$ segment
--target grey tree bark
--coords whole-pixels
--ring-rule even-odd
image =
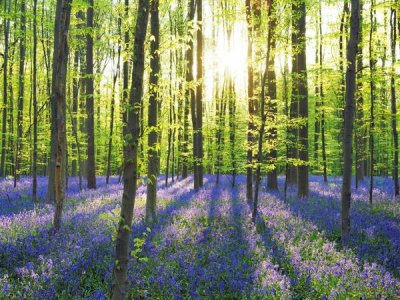
[[[393,176],[395,191],[395,196],[399,195],[399,191],[398,168],[399,160],[398,149],[399,147],[397,125],[397,110],[396,95],[395,74],[396,52],[397,33],[396,26],[397,15],[395,9],[391,9],[390,23],[391,27],[391,53],[392,59],[391,82],[391,121],[393,137],[394,147],[394,155]]]
[[[8,73],[9,43],[10,19],[6,18],[8,19],[4,19],[4,23],[3,27],[4,31],[4,47],[3,82],[3,97],[2,120],[2,126],[1,147],[1,152],[0,173],[0,177],[4,177],[5,175],[6,148],[7,119],[8,95]],[[4,0],[4,12],[10,13],[11,4],[11,0]]]
[[[299,197],[304,197],[308,196],[309,185],[308,178],[308,91],[307,78],[306,55],[306,6],[305,1],[299,1],[301,2],[292,4],[292,10],[294,14],[292,21],[293,26],[292,41],[292,46],[295,47],[293,61],[292,74],[293,72],[292,96],[298,104],[298,116],[301,121],[298,130],[298,143],[297,148],[298,158],[302,163],[298,166],[297,175],[297,185],[298,189],[297,193]]]
[[[265,109],[266,99],[265,87],[267,82],[269,82],[270,78],[268,78],[270,65],[269,65],[272,46],[272,42],[274,34],[276,23],[276,18],[274,10],[274,4],[273,0],[269,0],[268,3],[268,29],[267,46],[267,50],[265,64],[265,68],[262,77],[261,85],[260,104],[260,114],[261,124],[259,128],[258,137],[258,144],[257,161],[256,174],[255,191],[253,205],[252,217],[252,221],[255,222],[257,216],[259,191],[261,179],[261,167],[263,160],[263,147],[265,126],[267,114]]]
[[[94,0],[88,0],[89,6],[87,9],[87,26],[88,32],[86,38],[86,44],[87,48],[86,55],[86,102],[87,124],[87,187],[90,189],[95,189],[96,187],[95,153],[94,120],[94,83],[93,60],[93,28]]]
[[[342,216],[341,221],[342,225],[341,231],[342,241],[347,241],[350,235],[351,226],[350,217],[351,192],[352,170],[352,151],[353,131],[353,127],[355,108],[356,71],[356,59],[358,47],[359,36],[359,31],[360,5],[359,0],[351,0],[350,36],[348,43],[346,59],[348,63],[346,70],[346,100],[344,124],[344,140],[343,159],[344,165],[342,189],[342,210],[341,212]]]
[[[112,146],[114,130],[114,125],[115,105],[116,89],[118,76],[120,69],[121,50],[122,50],[121,44],[122,43],[118,42],[117,57],[117,64],[115,73],[113,77],[112,94],[111,96],[110,129],[108,148],[107,163],[106,180],[106,184],[108,184],[111,173],[111,164]],[[118,18],[118,33],[121,37],[121,28],[122,22],[121,18]]]
[[[370,177],[369,192],[369,204],[372,205],[373,194],[374,176],[374,164],[375,166],[374,157],[374,135],[375,119],[374,112],[375,94],[376,88],[375,83],[376,59],[375,54],[373,48],[373,40],[375,31],[376,23],[375,9],[374,4],[375,6],[374,0],[372,0],[370,10],[370,21],[369,46],[369,54],[370,84],[370,117],[369,140],[370,155],[369,164],[369,173]]]
[[[132,76],[131,87],[129,97],[129,103],[127,103],[125,133],[123,176],[123,191],[121,211],[117,234],[115,256],[116,254],[115,264],[113,270],[113,277],[111,291],[111,299],[116,299],[121,300],[125,298],[128,286],[128,281],[129,241],[132,228],[133,211],[135,202],[138,174],[138,142],[140,131],[140,107],[142,107],[144,67],[145,42],[149,12],[149,1],[145,0],[139,0],[135,31]]]
[[[183,139],[184,141],[182,147],[182,178],[186,178],[188,175],[188,159],[189,129],[189,111],[191,111],[193,129],[196,128],[196,115],[195,111],[196,99],[194,88],[190,86],[193,82],[194,79],[193,74],[194,46],[193,38],[191,38],[188,43],[188,47],[185,54],[186,67],[185,65],[186,75],[185,73],[186,81],[185,94],[183,118]],[[188,5],[188,10],[187,23],[190,24],[193,22],[195,13],[195,4],[196,4],[194,0],[189,0]],[[193,144],[197,143],[197,139],[193,138]],[[197,167],[194,170],[195,175],[197,172]],[[196,158],[195,151],[194,153],[194,161]],[[193,147],[193,152],[197,148]],[[196,178],[193,183],[196,184]]]
[[[269,26],[271,26],[270,49],[269,60],[268,65],[269,65],[267,78],[268,78],[267,88],[268,88],[267,114],[268,129],[266,138],[269,145],[269,148],[267,152],[267,156],[269,169],[267,173],[267,188],[271,190],[278,190],[277,169],[277,126],[276,128],[278,108],[277,103],[277,86],[275,68],[276,36],[275,32],[276,28],[276,19],[273,11],[269,22]],[[272,5],[272,2],[268,5]]]
[[[32,62],[33,66],[32,83],[33,119],[33,142],[32,165],[32,198],[33,202],[37,202],[37,157],[38,151],[37,147],[38,141],[38,115],[37,117],[38,112],[37,107],[37,0],[33,0],[33,4],[33,55]]]
[[[52,144],[55,144],[55,151],[53,159],[55,163],[54,170],[54,182],[55,202],[56,206],[53,223],[55,230],[59,230],[61,225],[62,212],[64,199],[65,180],[66,166],[65,162],[66,158],[66,123],[65,119],[66,99],[66,79],[68,64],[69,49],[68,44],[68,34],[70,22],[71,8],[71,0],[57,0],[55,23],[54,40],[53,65],[51,101],[56,111],[52,111],[52,125],[56,127],[54,130],[55,134],[52,138]]]
[[[160,59],[159,55],[160,35],[159,6],[159,0],[152,0],[150,10],[150,15],[151,19],[150,23],[151,27],[151,36],[153,37],[150,43],[150,49],[151,53],[150,66],[151,68],[149,82],[150,88],[150,92],[148,112],[148,159],[146,212],[145,217],[146,223],[150,224],[157,221],[156,209],[157,195],[157,178],[159,173],[158,162],[158,151],[157,147],[159,136],[158,111],[159,113],[158,81],[160,73]]]
[[[20,6],[21,17],[20,22],[20,28],[22,36],[20,37],[19,54],[19,78],[18,101],[17,124],[17,135],[16,154],[15,161],[14,188],[17,184],[17,181],[20,176],[20,162],[22,154],[22,150],[23,142],[22,144],[23,126],[24,95],[25,73],[25,66],[26,44],[26,7],[25,0],[22,0]]]
[[[366,135],[364,127],[364,109],[363,111],[364,100],[362,91],[363,87],[362,77],[363,75],[363,60],[362,37],[362,25],[363,27],[362,8],[363,4],[360,2],[360,26],[358,46],[357,63],[357,76],[356,111],[356,149],[356,188],[358,188],[359,182],[364,180],[365,170],[364,171],[365,159],[365,135]]]

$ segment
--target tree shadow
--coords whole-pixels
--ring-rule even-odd
[[[362,197],[368,197],[368,194],[363,194],[365,187],[361,185],[358,191],[353,191],[356,200],[352,201],[351,216],[352,228],[351,239],[343,246],[351,248],[361,261],[375,262],[382,266],[396,277],[400,279],[400,215],[395,215],[391,211],[381,207],[381,205],[376,205],[371,209],[366,198],[363,202]],[[306,199],[299,200],[292,194],[287,203],[291,210],[297,215],[311,222],[325,232],[325,236],[331,241],[339,242],[337,243],[339,250],[343,245],[340,243],[341,213],[340,190],[337,185],[341,182],[338,178],[333,184],[327,185],[315,181],[310,183],[310,196]],[[378,185],[375,189],[375,194],[386,194],[388,189],[386,185]],[[281,195],[279,199],[284,199]]]
[[[34,297],[50,299],[55,297],[62,292],[66,295],[71,295],[85,297],[92,289],[97,289],[96,284],[103,283],[107,292],[111,279],[111,272],[114,261],[114,243],[111,239],[111,232],[105,234],[104,229],[109,226],[107,218],[103,219],[99,216],[116,208],[120,202],[113,202],[102,205],[93,211],[77,213],[72,213],[64,218],[62,230],[53,236],[49,232],[49,225],[38,228],[34,234],[19,238],[13,243],[0,243],[0,270],[7,272],[10,278],[20,278],[21,281],[28,280],[24,273],[35,274],[40,273],[40,280],[44,280],[42,288],[34,292]],[[176,211],[188,204],[191,200],[190,194],[194,193],[190,190],[181,189],[180,192],[171,193],[165,192],[170,195],[169,201],[163,208],[158,211],[161,220],[166,221]],[[131,249],[133,249],[133,238],[141,234],[147,229],[143,217],[144,211],[143,207],[139,212],[136,207],[134,221],[132,228]],[[52,266],[50,271],[45,268],[50,259]],[[188,185],[192,179],[188,179],[183,185]],[[91,279],[87,276],[97,277]],[[93,226],[98,228],[93,231]]]

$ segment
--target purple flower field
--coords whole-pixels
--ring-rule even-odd
[[[215,186],[215,176],[206,176],[204,187],[195,194],[192,189],[192,177],[165,187],[163,179],[159,179],[158,204],[159,222],[151,229],[144,224],[145,186],[139,187],[132,233],[129,277],[131,283],[130,298],[135,299],[400,299],[400,201],[392,198],[392,183],[390,179],[376,178],[373,209],[368,206],[367,181],[353,194],[352,213],[352,239],[345,245],[340,244],[340,178],[330,178],[330,183],[326,186],[318,176],[310,177],[310,198],[297,200],[294,190],[289,189],[289,196],[285,204],[282,194],[261,191],[259,214],[256,227],[251,221],[251,210],[245,199],[245,177],[239,175],[236,188],[232,190],[229,176],[223,176],[220,185]],[[123,186],[114,178],[106,186],[104,178],[98,177],[98,190],[79,192],[77,179],[70,178],[61,231],[54,235],[52,229],[53,207],[43,202],[46,191],[46,178],[39,178],[39,191],[40,203],[33,204],[30,199],[30,178],[22,178],[14,191],[12,178],[0,181],[0,299],[108,299],[114,255],[114,242]]]

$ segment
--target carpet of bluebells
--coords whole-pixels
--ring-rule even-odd
[[[259,215],[255,226],[251,221],[251,208],[245,200],[245,176],[239,176],[236,187],[232,189],[229,175],[224,177],[217,187],[214,176],[206,176],[204,187],[194,194],[192,177],[165,186],[163,178],[159,179],[158,204],[159,223],[149,228],[144,224],[145,185],[139,188],[131,240],[131,256],[129,272],[130,299],[400,299],[400,201],[393,198],[392,183],[390,179],[378,178],[374,193],[374,207],[368,205],[368,186],[366,182],[353,192],[352,215],[352,238],[344,246],[340,241],[340,178],[329,178],[329,184],[324,184],[320,177],[311,177],[309,199],[296,199],[294,188],[290,188],[285,202],[281,192],[273,193],[263,190],[260,199]],[[114,177],[107,186],[104,178],[98,178],[98,189],[79,191],[77,179],[70,178],[63,218],[62,229],[57,234],[52,231],[53,206],[45,203],[46,178],[39,178],[39,203],[33,203],[30,198],[31,186],[30,178],[22,178],[14,190],[12,178],[0,180],[0,299],[108,299],[114,259],[114,241],[123,187]]]

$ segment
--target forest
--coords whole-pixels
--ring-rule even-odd
[[[400,2],[393,0],[0,0],[0,8],[0,299],[400,299],[400,207],[399,184],[398,95],[400,91]]]

